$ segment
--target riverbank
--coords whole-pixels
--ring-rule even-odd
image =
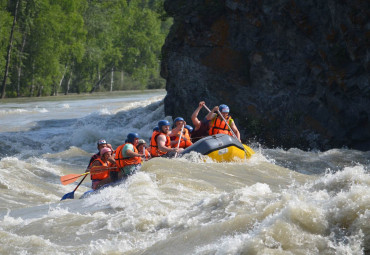
[[[81,100],[108,98],[115,98],[123,96],[131,95],[146,94],[160,92],[165,92],[165,89],[152,89],[150,90],[126,90],[107,92],[80,93],[70,93],[67,95],[60,93],[59,95],[55,96],[32,97],[5,98],[0,100],[0,104],[5,103],[21,103],[38,102],[47,101],[70,100]]]

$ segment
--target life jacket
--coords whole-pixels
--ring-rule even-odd
[[[105,170],[103,170],[98,172],[98,173],[91,174],[91,179],[94,180],[101,180],[105,179],[109,177],[109,169]],[[110,165],[110,163],[108,162],[104,163],[100,158],[97,158],[93,163],[97,161],[99,161],[101,164],[101,166],[102,168],[107,167],[107,169]]]
[[[158,136],[158,135],[162,134],[165,135],[163,132],[158,131],[154,131],[151,138],[150,145],[150,153],[152,156],[153,157],[158,157],[166,154],[168,152],[161,151],[158,149],[158,145],[156,140]],[[166,139],[165,146],[167,147],[171,147],[171,141],[169,136],[167,135],[166,135]]]
[[[228,123],[232,123],[232,119],[229,115],[226,119],[227,123],[221,118],[218,117],[220,116],[216,116],[212,121],[210,125],[209,134],[210,135],[221,134],[226,134],[232,136],[232,134],[227,124]]]
[[[149,149],[144,149],[145,157],[146,161],[147,160],[149,159],[151,155],[148,150]],[[139,153],[140,153],[140,152],[139,151]]]
[[[100,158],[100,152],[99,152],[95,154],[91,157],[91,158],[89,162],[88,168],[91,166],[94,161],[98,158]]]
[[[116,149],[115,158],[116,163],[118,168],[121,169],[125,166],[130,165],[136,165],[141,163],[142,162],[141,157],[123,157],[122,152],[123,149],[125,145],[130,144],[132,143],[126,143],[122,145],[121,145]],[[136,153],[138,153],[137,148],[134,146],[133,146],[135,154]]]
[[[180,144],[179,143],[179,148],[186,148],[192,145],[191,139],[189,133],[189,132],[185,127],[183,130],[183,135],[182,133]],[[182,131],[180,131],[174,136],[172,136],[170,137],[172,141],[176,141],[178,142],[171,147],[176,148],[177,148],[178,143],[180,136],[180,132]],[[186,140],[184,139],[182,138],[186,138]]]

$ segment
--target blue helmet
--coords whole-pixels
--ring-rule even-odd
[[[153,131],[159,131],[159,127],[157,126],[153,128]]]
[[[186,127],[190,133],[193,131],[193,127],[189,125],[185,125],[185,129]]]
[[[185,120],[181,117],[177,117],[176,119],[175,117],[174,124],[178,121],[183,121]]]
[[[158,127],[160,131],[162,131],[162,127],[165,126],[170,126],[170,125],[169,121],[165,120],[162,120],[158,122]]]
[[[225,113],[229,113],[229,111],[230,111],[228,106],[224,104],[222,104],[219,106],[219,110],[222,114],[224,112]]]
[[[127,136],[127,142],[134,144],[132,143],[134,143],[134,139],[137,138],[139,138],[139,135],[136,133],[129,133]]]

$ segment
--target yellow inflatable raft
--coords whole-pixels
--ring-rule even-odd
[[[203,138],[184,150],[182,154],[190,153],[191,151],[195,151],[204,155],[208,156],[214,160],[220,162],[229,162],[249,158],[255,153],[250,147],[246,145],[241,143],[235,138],[231,136],[223,134],[218,134]]]

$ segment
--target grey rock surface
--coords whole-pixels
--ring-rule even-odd
[[[190,117],[200,100],[204,100],[209,108],[224,103],[230,107],[232,116],[241,132],[243,141],[255,140],[269,147],[293,147],[305,149],[315,148],[324,150],[337,147],[346,147],[362,150],[370,150],[370,91],[369,76],[370,2],[365,0],[330,0],[326,1],[286,0],[263,1],[231,0],[166,0],[165,5],[166,12],[174,18],[174,23],[162,49],[162,58],[161,74],[166,80],[165,114],[174,117],[182,116],[191,124]],[[207,112],[202,110],[199,117],[203,117]]]

